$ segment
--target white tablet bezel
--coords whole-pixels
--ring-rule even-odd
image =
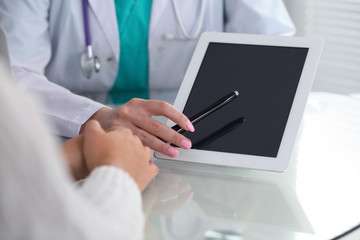
[[[206,32],[200,38],[182,83],[175,100],[174,106],[181,111],[183,110],[195,80],[205,54],[208,47],[209,43],[223,43],[257,45],[272,46],[295,47],[301,47],[308,48],[308,52],[288,119],[278,153],[276,158],[241,154],[192,149],[188,150],[179,149],[178,157],[172,158],[157,152],[154,153],[155,158],[192,162],[245,168],[274,171],[283,171],[287,168],[303,113],[316,71],[323,46],[323,41],[321,38],[307,37],[293,37],[275,36],[253,35],[228,33]],[[167,120],[167,126],[173,126],[174,122]]]

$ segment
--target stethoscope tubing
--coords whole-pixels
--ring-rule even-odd
[[[83,14],[84,25],[85,37],[85,43],[87,47],[91,46],[92,44],[92,42],[90,30],[89,17],[89,13],[88,0],[82,0]]]
[[[101,65],[100,60],[96,55],[95,57],[93,51],[92,46],[92,42],[90,29],[89,14],[89,7],[88,0],[82,0],[83,16],[84,26],[85,40],[86,50],[81,56],[80,62],[81,64],[81,69],[86,78],[90,79],[93,73],[93,72],[98,73],[101,69]]]
[[[195,32],[193,36],[190,35],[186,30],[181,19],[177,4],[176,0],[172,0],[172,2],[176,18],[181,31],[185,38],[185,40],[197,40],[199,37],[200,31],[203,24],[204,17],[205,13],[205,0],[201,0],[201,4],[199,17],[197,22],[197,26]]]

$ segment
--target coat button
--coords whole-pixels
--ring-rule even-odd
[[[108,57],[106,60],[109,62],[113,61],[113,57]]]

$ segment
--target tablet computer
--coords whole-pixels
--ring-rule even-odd
[[[194,53],[175,101],[174,106],[189,117],[194,115],[231,92],[238,91],[239,95],[229,103],[195,124],[195,132],[182,133],[191,140],[193,145],[191,150],[180,149],[177,157],[171,158],[155,151],[156,158],[256,169],[275,171],[284,171],[288,165],[302,116],[315,74],[323,45],[323,40],[319,38],[307,37],[288,37],[223,33],[210,32],[202,34]],[[166,125],[173,126],[173,122],[169,120]]]

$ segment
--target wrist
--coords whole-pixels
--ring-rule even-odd
[[[79,136],[72,139],[68,140],[63,143],[62,148],[63,151],[68,165],[73,176],[76,180],[79,180],[85,178],[88,174],[89,172],[86,165],[85,164],[82,151],[83,141],[83,136]]]
[[[103,116],[110,111],[111,111],[111,108],[106,107],[102,107],[104,108],[101,108],[97,111],[85,122],[81,125],[80,129],[79,134],[82,134],[84,131],[88,122],[91,120],[97,120],[104,129],[103,123],[102,125],[104,117]]]
[[[128,172],[126,168],[119,157],[102,157],[100,162],[96,161],[92,162],[88,162],[87,165],[90,172],[91,172],[97,168],[103,166],[109,166],[120,169],[126,172]]]

